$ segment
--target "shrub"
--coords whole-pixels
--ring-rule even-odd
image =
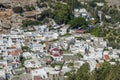
[[[17,6],[16,8],[15,6],[12,10],[16,13],[23,13],[24,11],[22,7]]]

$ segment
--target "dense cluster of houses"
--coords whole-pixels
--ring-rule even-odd
[[[50,41],[58,39],[60,35],[63,35],[67,33],[67,28],[64,27],[60,29],[61,30],[57,32],[55,31],[50,31],[46,25],[41,25],[43,26],[34,26],[35,31],[33,32],[29,32],[18,29],[11,29],[11,32],[8,34],[1,34],[0,37],[0,72],[2,73],[0,76],[1,80],[12,80],[10,79],[14,78],[15,70],[20,68],[24,66],[26,70],[25,72],[31,74],[32,76],[31,80],[40,80],[41,77],[42,78],[51,78],[51,80],[52,80],[52,75],[56,77],[58,76],[58,78],[63,75],[59,70],[59,66],[55,69],[51,67],[48,67],[45,65],[47,64],[51,64],[51,61],[52,63],[54,59],[54,62],[61,62],[63,57],[60,55],[62,55],[62,51],[54,44],[47,44],[44,42]],[[30,49],[26,51],[23,50],[23,48],[24,46],[26,46]],[[22,58],[26,59],[25,60],[22,64]],[[51,77],[48,77],[48,73],[51,76]],[[39,79],[35,79],[38,78],[40,78]],[[42,67],[45,66],[46,66],[46,67]],[[36,70],[31,70],[34,69]],[[43,76],[40,75],[42,74]],[[28,80],[27,78],[26,80]],[[41,72],[42,71],[44,72]]]
[[[63,80],[68,76],[64,75],[74,69],[75,70],[79,69],[85,62],[89,63],[91,71],[100,66],[102,62],[107,61],[108,61],[112,64],[115,64],[115,61],[120,61],[120,50],[118,49],[113,49],[112,47],[108,46],[107,45],[107,41],[106,41],[101,37],[96,37],[92,35],[88,34],[82,34],[86,31],[85,30],[77,29],[69,29],[70,25],[64,25],[66,24],[61,25],[57,25],[54,21],[55,20],[50,20],[49,24],[52,25],[52,30],[51,28],[48,24],[33,26],[29,26],[25,29],[18,29],[17,26],[20,26],[22,22],[23,18],[17,14],[13,15],[12,16],[13,12],[9,11],[10,10],[6,11],[3,10],[5,15],[12,15],[11,19],[11,23],[4,20],[4,24],[1,18],[0,23],[0,31],[2,31],[2,27],[9,29],[11,29],[9,33],[7,34],[0,34],[0,80]],[[91,20],[94,24],[95,20],[84,7],[79,9],[74,9],[74,17],[80,17],[78,16],[84,17],[86,21]],[[30,5],[34,3],[35,5],[36,0],[30,0],[28,3],[28,0],[21,0],[23,1],[15,0],[4,0],[2,1],[0,0],[3,4],[12,5],[10,6],[19,5]],[[24,12],[25,13],[23,15],[27,18],[31,18],[39,14],[43,11],[47,9],[47,7],[43,8],[37,8],[36,11],[32,11]],[[98,16],[101,18],[102,13],[98,10]],[[101,3],[97,3],[97,6],[102,6],[105,4]],[[4,5],[0,8],[1,10],[4,9]],[[2,25],[8,23],[13,25]],[[112,18],[108,15],[106,15],[107,18]],[[3,16],[3,12],[1,12],[1,16]],[[14,27],[10,28],[12,27],[10,26],[16,26]]]
[[[104,62],[105,61],[110,61],[111,63],[112,64],[116,64],[110,60],[114,59],[119,61],[120,60],[119,58],[120,50],[111,48],[113,47],[107,47],[107,43],[103,38],[99,37],[96,37],[89,34],[82,34],[78,33],[77,34],[75,30],[69,30],[71,31],[67,32],[68,26],[64,25],[59,27],[59,30],[55,29],[51,30],[50,31],[47,25],[39,25],[37,26],[33,26],[34,30],[35,31],[29,31],[17,29],[11,29],[11,32],[8,34],[1,34],[0,37],[0,79],[5,80],[11,80],[15,78],[15,74],[17,74],[16,70],[20,71],[24,69],[24,70],[20,75],[19,79],[21,79],[22,80],[23,76],[23,74],[27,76],[28,75],[32,75],[29,77],[25,77],[24,80],[29,80],[27,79],[34,80],[62,80],[67,76],[63,75],[67,72],[68,72],[74,68],[76,70],[86,62],[90,63],[90,69],[91,71],[99,67],[100,63]],[[69,65],[72,64],[74,65]]]

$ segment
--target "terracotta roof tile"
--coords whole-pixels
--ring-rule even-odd
[[[50,52],[50,54],[54,56],[58,56],[62,55],[61,49],[60,51],[58,48],[53,48]]]
[[[109,55],[104,55],[104,59],[106,60],[110,60],[110,59]]]
[[[34,76],[34,80],[42,80],[42,77],[40,76]]]
[[[12,51],[8,51],[8,54],[13,56],[17,56],[23,52],[22,50],[14,50]]]

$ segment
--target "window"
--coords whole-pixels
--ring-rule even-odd
[[[52,76],[55,77],[55,75]]]
[[[47,75],[49,78],[49,73],[47,71]]]

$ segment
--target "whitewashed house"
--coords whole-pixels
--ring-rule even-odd
[[[59,34],[61,35],[65,35],[66,34],[68,29],[70,26],[71,25],[67,25],[63,26],[61,29],[60,27]]]
[[[27,52],[23,52],[22,56],[26,59],[28,59],[32,58],[33,54],[34,53]]]
[[[74,9],[74,15],[75,17],[79,17],[80,16],[79,9]]]
[[[104,3],[100,2],[95,3],[98,4],[96,5],[100,7],[104,6]]]
[[[81,65],[82,66],[85,62],[84,61],[80,61],[76,60],[78,61],[74,61],[74,67],[77,69],[79,69]]]
[[[38,43],[45,40],[45,36],[44,38],[43,33],[35,32],[34,33],[33,31],[32,36],[31,42],[35,42]]]
[[[59,67],[58,66],[54,68],[50,67],[44,67],[45,72],[46,71],[48,78],[48,80],[54,80],[52,79],[59,80],[64,80],[63,76],[64,78],[64,75],[62,71],[59,71]],[[55,69],[58,68],[57,70]]]
[[[90,67],[90,71],[93,71],[96,67],[97,62],[96,61],[95,59],[90,59],[86,61],[89,63]]]
[[[61,45],[63,49],[67,50],[69,46],[68,41],[63,39],[62,41],[61,39]]]
[[[17,50],[8,51],[8,61],[10,59],[14,61],[12,62],[20,62],[20,58],[23,52],[24,51],[20,50],[16,49]]]
[[[3,80],[5,80],[6,79],[5,70],[1,69],[0,72],[0,78]]]
[[[64,66],[63,66],[61,70],[64,74],[71,71],[71,69],[66,65]]]
[[[39,31],[41,33],[50,31],[49,30],[47,26],[48,25],[37,25],[39,26],[34,26],[35,30]]]
[[[83,8],[79,10],[80,15],[83,17],[87,17],[88,15],[88,13],[86,9],[84,8]]]
[[[50,54],[52,58],[53,58],[55,62],[61,62],[63,58],[62,53],[62,51],[61,50],[57,48],[54,48],[50,50]]]
[[[71,52],[75,53],[79,53],[80,52],[85,53],[85,49],[86,47],[83,41],[80,41],[76,40],[75,44],[71,45],[70,44],[70,48]]]
[[[11,29],[11,32],[10,32],[12,35],[21,34],[23,33],[23,30],[17,29]]]
[[[32,51],[36,51],[43,52],[44,50],[44,46],[41,44],[32,44],[29,46]]]
[[[32,60],[27,60],[24,62],[24,66],[27,68],[40,68],[41,66],[41,64],[37,62],[36,61],[31,59]]]
[[[7,60],[0,60],[0,68],[2,68],[7,67]]]
[[[45,41],[50,41],[56,39],[58,39],[59,36],[58,33],[52,32],[48,32],[44,34],[45,39],[46,37]]]
[[[41,69],[35,69],[31,71],[32,79],[33,80],[46,80],[48,78],[47,73],[44,68],[39,68]]]

